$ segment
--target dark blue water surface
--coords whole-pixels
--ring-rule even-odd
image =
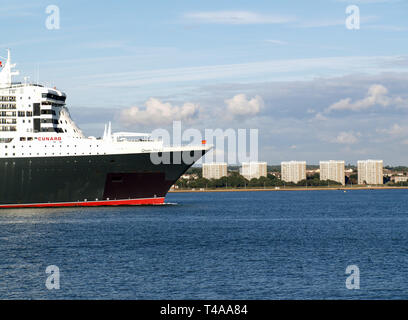
[[[203,193],[171,193],[166,199],[169,205],[146,207],[0,210],[0,298],[47,299],[73,298],[108,299],[358,299],[395,299],[408,298],[408,190],[358,191],[235,192]],[[357,265],[360,270],[360,290],[350,290],[345,287],[347,265]],[[45,285],[47,275],[44,271],[49,264],[60,268],[60,289],[49,291]]]

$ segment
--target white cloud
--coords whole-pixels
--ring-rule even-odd
[[[345,23],[343,19],[336,19],[338,20],[333,19],[331,20],[323,20],[305,21],[300,23],[296,26],[303,28],[314,28],[325,27],[340,26],[344,26],[344,22]]]
[[[135,124],[148,125],[152,124],[159,125],[168,124],[175,120],[191,120],[196,117],[199,109],[198,105],[191,103],[186,103],[182,106],[174,106],[169,103],[164,103],[159,100],[151,97],[145,104],[144,110],[136,106],[123,110],[120,115],[121,120],[127,125]]]
[[[316,114],[314,118],[315,120],[324,121],[328,120],[328,118],[324,116],[321,112],[320,112],[316,113]]]
[[[284,41],[278,40],[269,39],[264,41],[266,42],[278,45],[286,45],[289,43]]]
[[[408,28],[394,25],[367,25],[369,26],[364,26],[364,28],[375,30],[390,31],[392,32],[393,31],[397,32],[406,31],[408,30]]]
[[[78,81],[88,81],[88,86],[105,87],[133,87],[150,85],[155,84],[166,84],[178,82],[190,82],[218,79],[230,79],[235,80],[252,78],[258,80],[267,78],[279,80],[312,79],[317,76],[329,76],[332,74],[349,74],[351,69],[356,73],[369,71],[373,72],[390,71],[406,71],[408,66],[404,63],[406,58],[405,56],[383,56],[361,57],[332,57],[320,58],[288,59],[264,61],[222,65],[207,65],[190,67],[186,67],[137,71],[134,70],[122,72],[108,72],[75,76]],[[98,63],[112,59],[108,57],[101,60],[94,59]],[[88,65],[95,61],[82,61]],[[69,61],[58,61],[58,63],[66,63]]]
[[[337,110],[344,110],[359,111],[371,108],[377,106],[387,107],[391,105],[395,105],[399,106],[408,103],[400,97],[392,97],[388,96],[388,89],[382,85],[378,84],[373,84],[368,90],[366,97],[363,99],[357,100],[353,102],[351,98],[346,98],[339,101],[329,106],[325,111],[326,113]]]
[[[394,124],[391,128],[387,129],[380,129],[376,131],[379,133],[381,133],[393,136],[404,136],[408,135],[408,126],[402,126],[398,124]]]
[[[184,17],[188,20],[200,23],[225,24],[280,24],[289,22],[294,20],[293,18],[285,16],[275,15],[262,14],[254,12],[248,11],[210,11],[206,12],[194,12],[185,14]]]
[[[298,23],[296,26],[302,28],[311,28],[330,27],[340,26],[344,27],[345,23],[345,19],[315,19],[313,20],[306,20]],[[364,28],[367,23],[369,23],[378,20],[378,16],[362,16],[360,19],[361,24],[364,24]]]
[[[356,135],[352,132],[341,132],[333,141],[333,142],[341,144],[354,144],[358,142],[358,139]],[[361,134],[356,134],[359,135]]]
[[[237,116],[243,116],[254,115],[258,114],[263,107],[264,103],[263,99],[258,95],[251,99],[247,99],[247,96],[244,94],[237,94],[233,98],[225,100],[227,106],[227,110],[229,114]]]

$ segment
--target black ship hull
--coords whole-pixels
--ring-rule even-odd
[[[161,204],[170,188],[187,169],[206,152],[201,150],[194,153],[194,162],[187,164],[182,162],[178,164],[153,164],[149,153],[104,155],[52,157],[24,158],[12,158],[0,159],[0,208],[39,207],[81,206],[124,205],[149,204]],[[169,159],[182,158],[180,151],[169,153]]]

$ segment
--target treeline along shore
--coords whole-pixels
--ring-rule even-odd
[[[263,188],[222,188],[208,189],[204,188],[196,189],[172,189],[168,192],[180,193],[187,192],[241,192],[264,191],[329,191],[341,191],[364,190],[383,190],[408,189],[408,186],[360,186],[356,185],[352,187],[348,186],[334,187],[331,186],[327,187],[295,187],[273,188],[269,187]]]
[[[408,189],[408,182],[394,182],[384,177],[384,184],[380,185],[357,185],[357,172],[351,174],[347,176],[345,185],[335,181],[327,180],[321,181],[319,173],[314,173],[307,175],[307,178],[296,183],[282,181],[278,172],[268,172],[266,177],[255,178],[248,180],[237,171],[232,171],[228,170],[228,175],[217,179],[207,179],[202,176],[202,168],[194,167],[188,170],[175,184],[169,192],[199,192],[222,191],[266,191],[264,190],[275,191],[330,190],[387,189]]]

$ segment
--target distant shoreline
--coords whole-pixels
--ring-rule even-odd
[[[214,189],[204,189],[202,190],[198,189],[194,190],[190,189],[174,190],[170,190],[169,193],[184,193],[207,192],[238,192],[261,191],[323,191],[327,190],[332,191],[342,191],[365,190],[383,190],[408,189],[408,186],[394,186],[386,187],[388,186],[362,187],[341,187],[336,187],[287,187],[278,189],[272,188],[257,188],[235,189],[224,189],[220,188]]]

